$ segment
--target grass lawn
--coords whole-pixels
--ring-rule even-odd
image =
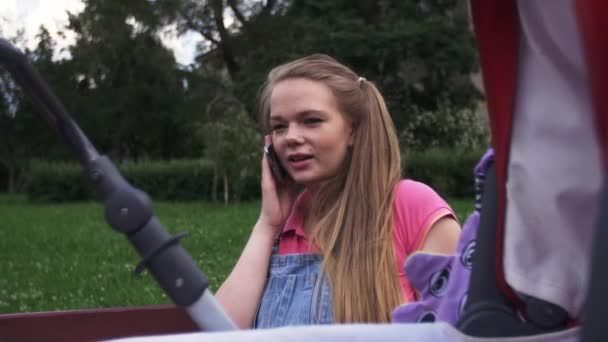
[[[29,204],[20,196],[0,195],[0,314],[8,313],[141,305],[169,303],[168,299],[148,274],[139,277],[133,276],[132,271],[139,259],[134,250],[123,235],[115,232],[104,222],[102,205],[94,203],[82,203],[50,205]],[[246,241],[250,230],[258,216],[259,202],[235,204],[228,206],[207,203],[195,202],[191,203],[155,203],[155,212],[165,226],[173,233],[188,231],[188,236],[182,240],[182,244],[208,276],[214,291],[228,274]],[[472,208],[472,200],[449,200],[462,222]]]

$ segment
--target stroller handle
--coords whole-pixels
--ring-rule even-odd
[[[179,243],[179,239],[186,234],[171,236],[155,216],[152,209],[152,202],[146,193],[130,185],[122,176],[110,159],[105,156],[101,156],[36,70],[28,61],[27,56],[5,39],[0,38],[0,63],[43,111],[51,125],[56,128],[63,139],[77,155],[87,178],[95,189],[100,200],[104,203],[106,220],[112,228],[124,234],[143,258],[136,270],[136,274],[147,269],[175,304],[186,309],[193,321],[204,330],[213,331],[234,330],[235,326],[221,307],[215,300],[208,289],[208,279],[185,249]]]

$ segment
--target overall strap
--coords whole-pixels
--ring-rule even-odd
[[[272,255],[276,255],[278,254],[278,250],[281,237],[282,234],[280,233],[275,239],[273,243],[272,250]]]

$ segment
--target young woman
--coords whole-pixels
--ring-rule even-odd
[[[261,93],[261,113],[270,133],[266,138],[266,145],[272,144],[278,161],[286,171],[287,177],[281,181],[272,173],[269,157],[265,154],[262,161],[262,206],[259,218],[236,266],[215,296],[239,326],[262,328],[289,325],[342,322],[388,322],[392,310],[400,304],[417,299],[401,267],[407,256],[417,251],[451,254],[455,250],[460,228],[450,207],[430,188],[422,183],[401,179],[400,154],[394,126],[382,96],[374,85],[330,57],[323,55],[312,55],[280,66],[271,71]],[[294,186],[305,189],[296,197]]]

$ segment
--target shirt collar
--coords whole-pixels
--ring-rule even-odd
[[[310,195],[308,190],[304,190],[297,198],[289,215],[284,226],[283,233],[295,232],[296,235],[301,237],[306,238],[306,236],[303,230],[303,220],[306,207],[309,201]]]

